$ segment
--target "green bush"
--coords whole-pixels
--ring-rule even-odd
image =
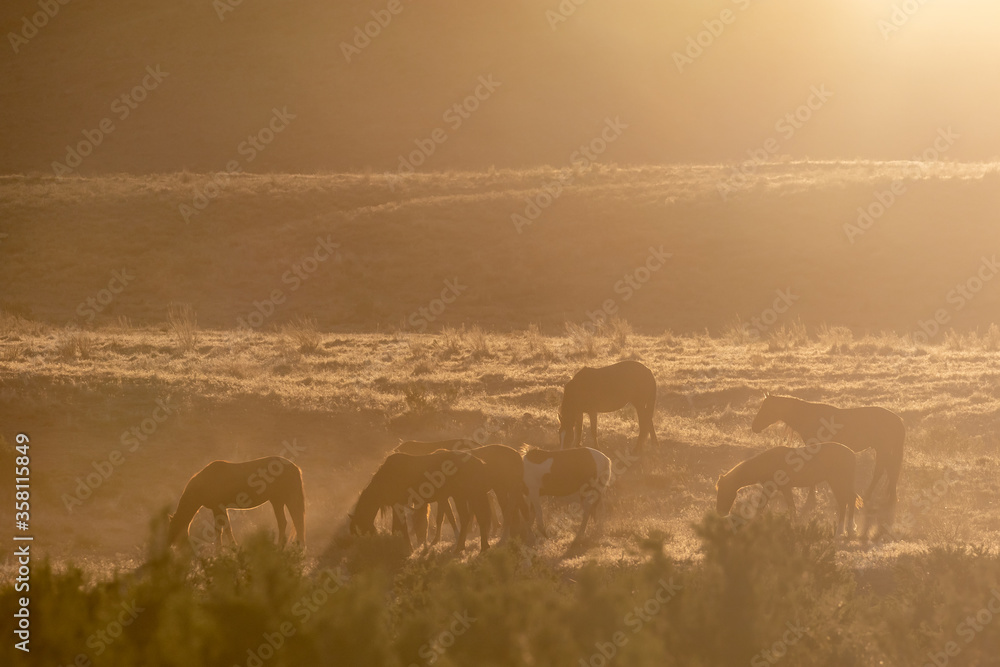
[[[444,552],[408,558],[400,541],[388,537],[342,538],[340,552],[327,552],[317,565],[307,567],[299,550],[277,548],[266,535],[256,535],[239,548],[196,560],[175,552],[151,560],[140,568],[96,580],[77,568],[40,563],[31,576],[32,658],[38,664],[75,664],[80,653],[98,665],[248,666],[337,665],[543,665],[564,666],[618,664],[642,667],[665,665],[828,665],[923,664],[953,642],[964,664],[986,664],[994,655],[1000,631],[987,607],[1000,581],[1000,560],[984,549],[940,549],[896,558],[894,566],[854,571],[837,561],[844,553],[827,525],[793,525],[783,516],[766,515],[735,530],[723,519],[709,515],[695,528],[702,542],[702,558],[676,564],[659,542],[645,544],[651,555],[642,565],[586,563],[572,569],[525,555],[522,547],[498,547],[464,561]],[[11,581],[0,590],[2,608],[13,609],[17,594]],[[0,624],[0,631],[11,637],[12,619],[9,613]]]

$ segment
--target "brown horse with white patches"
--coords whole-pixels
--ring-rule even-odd
[[[647,436],[651,436],[654,445],[658,444],[653,422],[656,396],[656,381],[651,371],[638,361],[627,360],[602,368],[586,367],[577,372],[565,386],[560,413],[559,442],[562,449],[583,445],[583,413],[589,414],[594,446],[598,447],[597,424],[597,414],[617,411],[630,403],[636,410],[639,428],[637,450],[641,450]]]
[[[219,545],[225,532],[235,544],[228,515],[230,509],[250,509],[270,501],[277,521],[279,543],[285,545],[287,520],[283,509],[287,506],[293,522],[297,541],[304,546],[305,540],[304,515],[304,493],[300,468],[286,458],[274,456],[238,463],[219,460],[210,463],[190,479],[183,492],[175,512],[169,519],[168,545],[173,543],[182,533],[187,531],[192,519],[202,506],[212,510],[215,520],[214,534]]]
[[[534,516],[529,521],[529,529],[536,520],[544,536],[546,532],[539,496],[561,497],[579,495],[583,508],[581,524],[575,538],[578,542],[582,538],[588,522],[612,482],[611,460],[605,455],[594,449],[584,447],[565,450],[543,450],[526,445],[523,450],[524,470],[524,482],[527,487],[529,504]]]
[[[884,477],[887,482],[887,510],[890,521],[897,502],[897,485],[902,465],[905,436],[905,428],[901,418],[887,409],[872,406],[843,409],[821,403],[811,402],[788,396],[765,394],[765,398],[752,424],[753,433],[758,433],[777,421],[782,421],[802,438],[806,444],[832,440],[843,444],[856,453],[871,448],[875,449],[875,466],[870,484],[862,495],[865,504],[871,507],[871,498],[877,483]],[[811,490],[808,503],[814,503],[814,490]]]
[[[407,507],[421,507],[430,502],[446,502],[449,497],[455,500],[459,516],[459,531],[455,551],[463,551],[468,527],[473,514],[481,526],[481,551],[489,547],[490,508],[487,494],[488,482],[486,466],[481,460],[467,453],[450,451],[436,451],[430,455],[418,456],[400,453],[390,454],[374,474],[370,482],[361,493],[354,512],[349,515],[351,533],[362,535],[375,533],[374,518],[382,507],[391,506],[395,512]],[[409,535],[404,520],[401,526],[409,543]]]

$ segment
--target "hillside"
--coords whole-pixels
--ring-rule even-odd
[[[396,178],[378,174],[201,176],[188,174],[53,179],[11,176],[0,181],[0,308],[57,325],[102,326],[126,315],[135,325],[164,323],[170,303],[191,304],[201,327],[231,330],[242,321],[266,331],[301,317],[314,318],[323,331],[436,330],[443,325],[472,325],[501,330],[540,326],[543,332],[563,333],[565,323],[587,324],[602,319],[601,311],[624,317],[641,333],[727,331],[740,319],[747,336],[765,338],[778,327],[800,321],[813,330],[822,324],[846,326],[858,333],[891,330],[938,342],[946,329],[983,330],[999,319],[1000,281],[992,281],[999,242],[1000,179],[995,165],[934,163],[810,162],[759,167],[739,186],[725,166],[630,168],[596,164],[563,171],[548,169],[432,173]],[[859,222],[859,208],[877,214]]]
[[[0,8],[6,51],[0,58],[0,108],[0,173],[47,173],[106,119],[113,128],[73,170],[79,174],[219,171],[236,158],[244,170],[257,173],[398,169],[399,160],[438,129],[446,133],[420,170],[511,168],[566,164],[572,152],[593,138],[606,118],[620,117],[630,127],[605,157],[623,164],[736,161],[775,137],[779,154],[801,159],[909,159],[930,147],[939,128],[953,126],[962,138],[949,153],[959,160],[990,160],[1000,155],[1000,133],[995,122],[1000,83],[979,73],[998,70],[1000,10],[992,1],[964,0],[952,9],[921,2],[916,14],[893,18],[898,2],[887,0],[866,3],[730,0],[666,3],[643,0],[577,3],[531,0],[484,5],[441,1],[400,3],[398,13],[388,16],[386,0],[332,3],[317,0],[256,2],[181,0],[157,6],[131,0],[59,3],[59,12],[36,30],[29,21],[39,10],[36,0],[11,0]],[[251,162],[238,146],[266,127],[275,108],[296,116]],[[776,126],[808,101],[816,87],[833,95],[791,133]],[[447,112],[476,92],[481,77],[491,77],[500,85],[463,118]],[[163,73],[149,79],[147,67]]]

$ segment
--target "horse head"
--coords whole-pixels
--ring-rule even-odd
[[[349,532],[352,535],[360,536],[373,534],[375,532],[374,527],[374,523],[363,525],[358,519],[354,513],[348,513]]]
[[[753,433],[759,433],[772,424],[780,419],[776,398],[765,391],[765,396],[760,408],[752,423],[751,429]]]

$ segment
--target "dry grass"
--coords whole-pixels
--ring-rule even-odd
[[[186,354],[194,351],[198,341],[198,333],[196,313],[189,304],[171,304],[168,308],[168,322],[170,329],[174,336],[179,349]]]
[[[298,351],[304,354],[308,354],[315,353],[319,348],[323,340],[323,336],[317,329],[316,321],[311,318],[297,318],[293,322],[285,324],[281,328],[282,333],[297,347]]]
[[[199,355],[176,356],[173,330],[133,329],[0,340],[0,395],[5,412],[24,416],[17,426],[54,442],[73,442],[72,451],[54,447],[38,511],[51,519],[42,537],[68,551],[101,555],[128,548],[145,528],[144,513],[123,519],[114,504],[172,503],[193,469],[213,459],[280,453],[283,438],[309,444],[300,462],[307,473],[314,544],[328,540],[380,459],[402,438],[428,439],[467,436],[480,429],[487,441],[555,447],[560,388],[583,365],[599,366],[619,361],[611,345],[595,344],[584,356],[579,337],[543,335],[535,329],[507,334],[483,332],[491,356],[476,356],[469,332],[450,357],[440,356],[445,337],[458,338],[458,334],[340,334],[322,346],[323,354],[301,355],[285,333],[199,331]],[[842,332],[828,332],[773,352],[763,341],[749,346],[703,335],[628,336],[628,351],[652,369],[659,383],[656,424],[662,447],[625,475],[609,511],[607,532],[594,541],[590,556],[611,561],[641,559],[641,544],[650,530],[673,534],[670,553],[683,558],[697,558],[691,526],[711,507],[717,474],[749,455],[786,440],[780,428],[753,435],[748,427],[765,389],[846,406],[880,404],[903,414],[908,428],[907,454],[900,492],[908,523],[900,542],[870,552],[848,552],[844,557],[866,562],[945,537],[946,527],[958,530],[964,540],[1000,541],[1000,526],[989,511],[992,479],[1000,463],[1000,410],[1000,371],[983,350],[953,349],[943,342],[921,349],[892,334],[847,339]],[[66,513],[58,498],[116,443],[123,429],[146,420],[157,398],[189,402],[136,454],[130,476],[116,476],[89,501],[80,518]],[[633,441],[638,431],[629,411],[600,416],[601,447],[612,456]],[[947,503],[918,504],[922,489],[931,488],[945,467],[961,471],[961,484],[949,486]],[[545,554],[554,558],[571,538],[569,524]],[[37,364],[64,354],[81,361],[80,340],[88,363]],[[165,478],[155,452],[175,451]],[[858,477],[870,474],[871,456],[863,453]],[[267,514],[246,514],[267,527]],[[960,507],[963,519],[956,523],[951,509]]]

